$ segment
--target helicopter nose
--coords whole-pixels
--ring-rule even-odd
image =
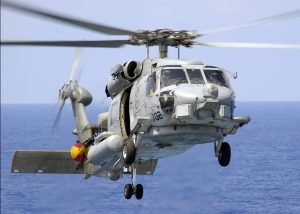
[[[175,105],[187,104],[191,104],[195,103],[195,101],[199,102],[203,102],[205,101],[205,97],[203,96],[203,92],[204,86],[202,85],[191,85],[189,86],[180,86],[175,89],[174,89],[173,93],[175,97]]]
[[[169,101],[167,105],[172,106],[173,113],[174,111],[176,118],[180,118],[181,116],[184,118],[190,117],[189,118],[193,117],[194,113],[207,111],[211,112],[218,112],[222,109],[226,109],[226,117],[230,117],[232,115],[234,106],[234,92],[228,88],[215,85],[190,85],[186,86],[179,86],[172,91],[173,92],[168,92],[168,99],[164,99],[173,102],[172,105]],[[170,94],[173,95],[171,99]]]
[[[180,86],[173,90],[173,92],[175,99],[175,105],[188,104],[203,103],[207,101],[208,99],[217,101],[221,104],[229,106],[231,105],[233,99],[235,98],[234,93],[231,89],[224,87],[218,86],[214,84],[209,84],[205,85],[198,85]]]
[[[161,108],[165,114],[172,114],[173,110],[174,112],[174,107],[177,106],[184,104],[195,104],[196,100],[198,102],[203,102],[206,100],[203,96],[203,85],[188,85],[184,86],[178,86],[172,90],[165,90],[161,91],[159,100],[160,102]]]
[[[217,98],[220,103],[227,106],[231,106],[235,99],[235,95],[233,90],[225,87],[219,87],[218,90],[218,96]]]

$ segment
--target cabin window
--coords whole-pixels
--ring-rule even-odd
[[[147,86],[146,90],[147,96],[153,95],[156,89],[156,75],[157,74],[153,73],[148,77],[147,82]]]
[[[161,76],[160,81],[161,79],[160,86],[162,88],[172,85],[186,84],[188,83],[187,78],[183,69],[163,69],[161,72]]]
[[[190,80],[191,84],[204,84],[204,80],[202,75],[200,69],[186,69],[187,72]]]
[[[208,82],[208,83],[212,83],[220,86],[229,87],[227,82],[222,71],[220,70],[214,70],[204,69],[204,73]]]

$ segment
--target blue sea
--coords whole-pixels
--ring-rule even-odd
[[[15,174],[10,173],[11,160],[15,150],[35,149],[68,150],[74,143],[76,139],[71,133],[74,126],[71,109],[68,104],[64,110],[62,117],[54,136],[49,138],[51,127],[53,123],[57,109],[52,105],[1,105],[1,214],[26,213],[56,213],[69,214],[78,213],[82,214],[99,213],[221,213],[300,213],[300,102],[243,102],[237,104],[236,115],[251,115],[252,121],[239,130],[236,135],[225,138],[231,144],[232,152],[231,164],[225,168],[220,167],[214,155],[213,144],[199,145],[180,155],[159,160],[154,176],[138,176],[138,182],[144,184],[144,196],[142,200],[133,199],[129,200],[124,199],[123,192],[124,185],[131,181],[128,175],[116,182],[96,177],[84,181],[84,175]],[[92,122],[96,124],[98,112],[103,111],[103,107],[92,106],[87,109]]]

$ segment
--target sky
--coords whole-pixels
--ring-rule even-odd
[[[134,31],[142,29],[153,30],[159,28],[169,28],[175,30],[191,30],[204,31],[231,25],[239,25],[250,21],[300,8],[300,0],[183,0],[157,0],[147,1],[127,0],[119,1],[115,0],[107,1],[87,0],[83,1],[59,0],[29,0],[23,1],[19,1],[63,14],[91,21],[127,29]],[[230,71],[238,71],[238,78],[231,81],[237,97],[237,101],[300,101],[300,50],[282,49],[242,49],[199,47],[181,48],[181,58],[200,59],[206,64],[225,68]],[[57,102],[58,89],[67,79],[75,54],[75,48],[57,47],[24,47],[1,47],[1,103],[53,103]],[[127,36],[110,36],[41,18],[24,14],[1,7],[1,40],[11,39],[30,40],[37,39],[52,40],[127,39]],[[81,77],[80,84],[91,92],[94,98],[94,103],[102,102],[107,100],[104,89],[112,67],[116,64],[122,64],[129,60],[135,60],[142,61],[146,56],[146,50],[145,46],[135,47],[125,46],[117,49],[93,48],[85,48],[81,60],[83,72]],[[204,41],[295,43],[300,44],[300,18],[275,23],[245,28],[206,36],[197,40]],[[170,47],[169,58],[177,58],[177,50]],[[151,57],[158,57],[157,48],[153,47],[149,50]]]

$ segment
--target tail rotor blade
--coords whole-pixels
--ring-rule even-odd
[[[76,74],[75,79],[79,84],[80,81],[83,69],[83,67],[81,64],[80,68],[79,68],[77,73]]]
[[[83,50],[82,48],[77,48],[75,53],[75,57],[73,62],[72,65],[68,79],[68,81],[73,80],[71,81],[75,80],[77,79],[75,79],[77,75],[75,74],[78,72],[78,68],[80,64],[81,57]]]
[[[56,130],[60,120],[62,112],[65,102],[65,100],[62,100],[61,104],[57,113],[53,124],[51,128],[50,136],[50,140],[52,140],[53,137],[55,132],[56,132]]]

